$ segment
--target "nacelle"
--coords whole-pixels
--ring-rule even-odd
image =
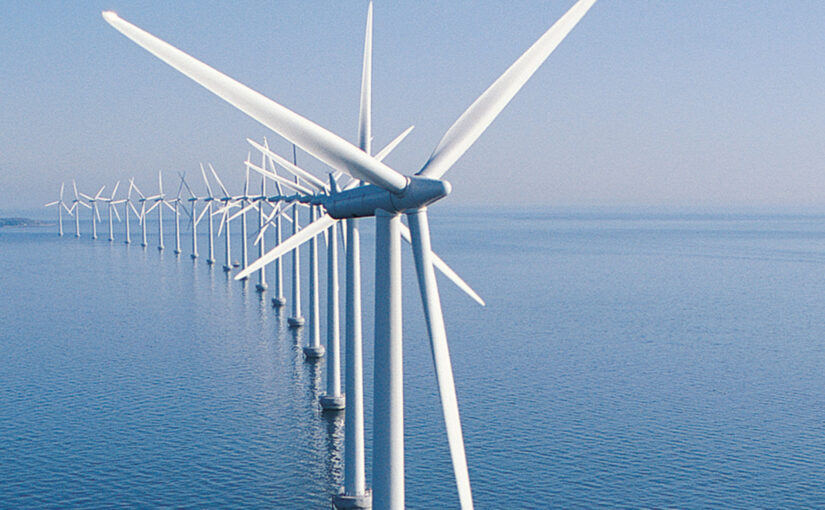
[[[334,218],[341,219],[374,216],[377,210],[382,210],[392,213],[400,213],[405,211],[424,207],[445,197],[451,192],[451,186],[447,181],[431,179],[420,177],[410,177],[406,188],[400,194],[395,194],[373,185],[362,186],[324,197],[323,204],[329,215]]]

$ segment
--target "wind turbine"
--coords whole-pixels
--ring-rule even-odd
[[[177,255],[181,254],[180,229],[180,224],[181,196],[184,184],[185,183],[184,178],[185,174],[179,172],[180,179],[179,188],[175,198],[172,202],[174,203],[173,210],[175,214],[175,245],[174,254]],[[184,212],[188,213],[185,208],[183,208]]]
[[[230,272],[232,269],[231,252],[231,244],[230,225],[228,219],[228,215],[230,208],[237,205],[234,201],[234,197],[230,195],[227,189],[223,184],[213,166],[210,164],[208,165],[220,188],[224,195],[219,199],[224,205],[212,214],[222,214],[218,235],[220,235],[225,225],[225,264],[223,267],[224,272]],[[210,225],[211,227],[211,218]]]
[[[132,190],[135,188],[134,182],[134,178],[130,178],[129,184],[129,188],[127,192],[127,197],[124,202],[125,234],[124,244],[131,244],[130,218],[130,208],[139,219],[140,215],[135,207],[131,197]]]
[[[57,206],[59,231],[58,233],[61,238],[64,234],[63,228],[62,213],[64,209],[71,215],[72,213],[71,209],[67,206],[63,200],[64,183],[61,183],[59,195],[59,199],[55,201],[45,204],[45,207]]]
[[[215,199],[212,192],[211,187],[207,178],[203,165],[201,163],[200,167],[205,184],[207,188],[207,196],[202,199],[206,204],[204,211],[207,217],[208,223],[208,253],[207,264],[211,265],[215,263],[214,254],[214,234],[212,216],[212,204]]]
[[[579,0],[474,102],[447,131],[424,166],[413,176],[403,175],[336,135],[121,19],[111,11],[102,15],[116,29],[181,72],[331,167],[370,184],[317,198],[327,211],[314,225],[328,227],[331,220],[376,216],[376,281],[374,426],[375,442],[373,452],[374,505],[379,508],[397,509],[404,507],[403,386],[401,319],[401,214],[406,214],[409,223],[416,267],[459,497],[462,508],[472,508],[472,498],[453,378],[431,248],[427,207],[449,194],[452,186],[440,179],[474,143],[527,81],[593,5],[596,0]],[[254,263],[247,270],[255,270]]]
[[[191,222],[192,242],[192,249],[191,258],[195,259],[199,256],[198,252],[197,237],[197,225],[205,212],[208,210],[205,206],[200,216],[197,215],[196,206],[199,199],[191,189],[185,180],[185,176],[183,174],[181,177],[182,182],[190,196],[187,200],[191,202],[191,213],[190,218]]]
[[[121,203],[125,202],[125,200],[114,200],[117,190],[119,186],[119,180],[115,186],[111,195],[111,197],[103,197],[99,199],[107,203],[109,234],[108,240],[111,242],[114,240],[113,231],[113,210],[118,221],[122,221],[116,207],[115,206]]]
[[[147,201],[154,201],[154,203],[145,213],[147,216],[153,209],[158,208],[158,250],[163,250],[165,247],[163,237],[164,237],[163,230],[163,216],[162,211],[164,206],[168,207],[170,210],[175,211],[168,203],[165,198],[165,195],[162,188],[162,173],[160,170],[158,174],[159,189],[159,193],[155,195],[146,198]]]
[[[74,194],[75,197],[70,212],[73,210],[74,211],[76,232],[75,236],[80,239],[80,231],[79,210],[79,206],[81,205],[90,209],[92,207],[80,200],[80,199],[75,180],[73,178],[72,182]]]
[[[140,214],[135,211],[138,217],[141,228],[142,240],[140,245],[144,248],[148,247],[147,238],[147,230],[145,218],[146,208],[146,201],[147,199],[136,184],[132,180],[132,188],[137,192],[139,196],[139,200],[141,207]]]
[[[97,233],[96,222],[100,222],[101,220],[98,209],[97,202],[100,198],[105,188],[105,184],[99,190],[93,197],[88,195],[81,192],[80,195],[87,200],[90,204],[93,210],[92,221],[92,239],[97,239]]]

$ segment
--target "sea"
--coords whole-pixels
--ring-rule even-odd
[[[475,505],[480,509],[583,508],[825,508],[825,213],[447,207],[433,206],[431,222],[434,249],[487,301],[482,308],[444,278],[439,278]],[[159,252],[155,225],[150,222],[149,247],[141,248],[137,223],[132,225],[133,244],[123,244],[123,224],[116,224],[112,243],[104,220],[94,241],[87,216],[76,239],[71,217],[65,223],[66,236],[58,237],[55,226],[0,229],[0,495],[0,508],[327,508],[343,477],[343,414],[322,413],[317,399],[325,390],[325,360],[310,363],[301,356],[308,328],[294,332],[286,327],[290,309],[273,309],[274,271],[268,271],[269,290],[257,293],[254,280],[239,283],[223,271],[223,239],[215,242],[216,265],[206,265],[206,229],[199,236],[200,259],[191,260],[191,234],[183,228],[182,255],[174,255],[174,223],[165,224],[165,249]],[[404,374],[406,498],[407,508],[458,508],[458,501],[410,249],[404,248]],[[374,223],[362,220],[367,481],[372,479],[373,281]],[[306,247],[302,250],[303,313],[308,316]],[[233,224],[232,260],[241,258],[239,227]],[[321,283],[322,317],[326,285]]]

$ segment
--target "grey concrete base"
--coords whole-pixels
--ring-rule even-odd
[[[322,346],[313,347],[311,346],[303,347],[303,352],[305,357],[309,360],[313,360],[318,359],[324,356],[325,352],[325,348]]]
[[[162,251],[164,248],[164,246],[159,246],[157,247],[158,251]]]
[[[207,259],[206,262],[208,265],[213,265],[215,262],[215,260],[213,259]]]
[[[178,255],[182,253],[181,250],[179,250],[175,249],[174,252],[175,255]]]
[[[277,308],[278,308],[282,307],[286,305],[286,299],[282,296],[278,297],[273,297],[272,300],[272,305]]]
[[[268,286],[264,283],[259,283],[257,284],[256,285],[256,291],[258,292],[262,292],[266,291],[267,287]]]
[[[340,494],[333,496],[333,503],[335,509],[342,510],[350,510],[352,509],[363,510],[372,508],[372,494],[370,489],[367,489],[366,494],[359,496],[349,496],[351,495]]]
[[[302,317],[290,317],[287,321],[289,327],[292,328],[298,328],[304,326],[306,320]]]
[[[342,395],[324,395],[319,398],[321,407],[325,410],[333,411],[337,411],[345,409],[345,395],[341,394]]]
[[[232,267],[228,265],[224,265],[223,268],[224,271],[226,272],[230,272],[232,271]]]
[[[193,259],[197,259],[198,258],[198,254],[194,254],[194,253],[189,256]]]
[[[145,243],[141,243],[141,247],[146,248],[147,246],[147,244]]]
[[[126,245],[130,244],[130,241],[129,240],[125,240],[124,243],[124,244],[128,244]]]

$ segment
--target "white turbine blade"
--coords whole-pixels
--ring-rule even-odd
[[[432,262],[429,229],[426,210],[419,210],[407,214],[412,236],[412,244],[416,269],[429,336],[436,377],[439,391],[460,504],[462,509],[473,509],[473,503],[457,399],[442,310]]]
[[[74,191],[75,199],[78,199],[78,193],[76,183],[76,182],[73,178],[72,183]]]
[[[534,73],[589,10],[596,0],[579,0],[480,96],[474,102],[447,131],[418,175],[434,179],[440,179],[450,168],[475,142]]]
[[[245,176],[244,187],[243,196],[246,197],[248,196],[249,180],[249,168],[248,165],[245,169]],[[249,162],[250,160],[251,154],[252,153],[248,152],[247,160],[245,161]]]
[[[375,158],[381,161],[393,151],[406,137],[414,128],[414,125],[412,125],[404,131],[399,135],[380,151],[376,154]]]
[[[247,139],[250,144],[264,154],[271,160],[271,164],[273,159],[277,164],[294,175],[299,177],[317,189],[320,190],[325,188],[325,184],[323,181],[277,154],[266,148],[258,144],[251,139]]]
[[[208,195],[211,198],[213,198],[213,194],[203,166],[201,162],[200,167],[207,189]]]
[[[159,171],[159,175],[158,173],[159,179],[159,194],[162,195],[163,195],[162,184],[162,171]]]
[[[365,37],[363,58],[362,65],[362,73],[358,128],[358,143],[360,148],[369,155],[371,151],[371,100],[372,78],[372,45],[373,23],[373,4],[371,0],[368,7],[367,19],[365,30]]]
[[[112,207],[118,222],[122,221],[121,220],[121,218],[117,209],[118,208],[113,206],[115,205],[113,204],[109,206]]]
[[[161,199],[163,195],[157,194],[145,198],[146,201],[156,201]]]
[[[403,191],[407,185],[406,177],[378,161],[337,135],[277,103],[150,34],[118,17],[113,11],[102,12],[105,20],[116,29],[154,55],[264,125],[268,127],[321,161],[334,168],[344,171],[389,191],[397,193]]]
[[[313,238],[325,230],[337,220],[325,214],[325,215],[311,223],[292,236],[285,240],[280,244],[265,254],[235,276],[236,281],[245,278],[267,264],[297,248],[305,242]]]
[[[61,206],[66,210],[68,214],[73,215],[74,206],[71,208],[68,207],[65,203],[61,203]]]
[[[89,201],[91,201],[95,200],[94,198],[82,192],[80,192],[79,195]]]
[[[274,206],[272,211],[265,219],[263,224],[260,228],[253,244],[256,245],[258,244],[274,218],[279,212],[281,208],[281,203],[279,203]]]
[[[460,289],[482,306],[486,306],[485,302],[454,270],[435,253],[431,253],[433,265],[449,279]],[[411,234],[409,228],[402,223],[400,231],[402,236],[408,243],[412,244]]]
[[[118,189],[120,181],[117,181],[112,193],[110,200],[114,200],[115,195]]]
[[[97,219],[98,223],[102,221],[99,213],[99,209],[97,205],[97,202],[95,202],[94,207],[94,215]]]
[[[245,213],[251,209],[259,207],[258,206],[256,202],[250,202],[249,204],[241,209],[229,218],[229,221],[231,221]]]
[[[55,201],[48,203],[44,205],[44,207],[48,207],[56,205],[60,203],[60,201]]]
[[[140,214],[132,202],[130,200],[129,205],[137,217],[140,218],[141,215]]]
[[[247,167],[252,169],[264,176],[277,182],[289,187],[293,190],[303,194],[311,195],[316,193],[312,190],[269,171],[261,168],[253,163],[249,162],[246,162]]]
[[[145,210],[145,214],[148,214],[161,203],[161,201],[157,201],[152,205],[150,206],[148,210]]]
[[[77,204],[79,204],[91,210],[92,208],[92,206],[82,201],[78,201]]]
[[[132,179],[132,186],[134,189],[142,199],[145,199],[145,197],[142,192],[136,184],[135,185]]]
[[[104,186],[102,186],[96,194],[94,198],[96,200],[98,200],[101,196],[105,188],[105,184]]]
[[[175,208],[167,201],[163,200],[165,201],[162,202],[170,211],[175,212]]]
[[[62,203],[64,188],[64,184],[62,181],[61,184],[59,196],[59,201],[61,201]]]
[[[208,207],[204,207],[201,212],[198,216],[195,222],[196,224],[197,225],[205,215],[209,209]]]
[[[224,194],[224,198],[225,197],[231,196],[230,195],[227,189],[223,184],[217,173],[211,163],[208,164],[208,165],[213,175],[218,183],[220,188]]]

